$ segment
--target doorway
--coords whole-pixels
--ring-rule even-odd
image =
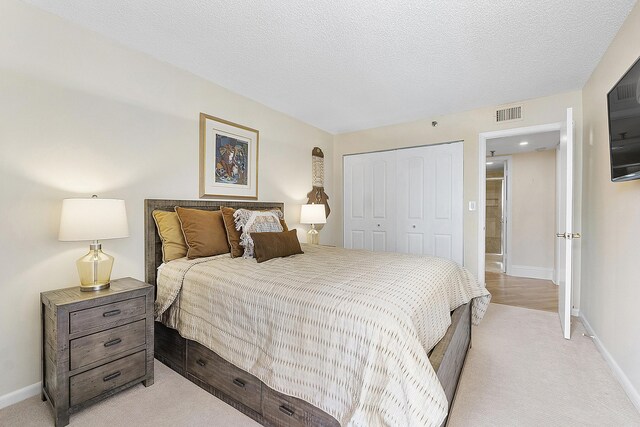
[[[484,277],[487,288],[493,295],[492,302],[550,311],[558,311],[558,291],[554,281],[556,266],[555,248],[556,218],[556,151],[560,141],[560,130],[553,130],[522,132],[514,135],[487,137],[485,141],[486,147],[484,191],[484,235]]]

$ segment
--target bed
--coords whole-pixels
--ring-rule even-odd
[[[145,221],[146,281],[151,284],[161,283],[157,292],[155,342],[156,358],[171,368],[263,425],[289,426],[388,425],[437,425],[446,423],[447,401],[452,403],[471,340],[471,322],[480,320],[490,297],[484,288],[471,286],[467,273],[452,275],[456,265],[439,259],[413,258],[396,254],[379,254],[324,247],[303,247],[307,254],[256,264],[255,260],[235,259],[221,255],[204,259],[172,261],[162,266],[161,245],[152,216],[154,210],[173,210],[174,206],[213,210],[222,206],[256,209],[284,208],[282,203],[166,200],[145,200]],[[453,309],[431,309],[415,319],[415,311],[403,308],[420,305],[406,291],[423,271],[429,274],[437,268],[444,272],[433,278],[434,286],[421,288],[416,300],[432,298],[436,294],[447,293]],[[451,292],[436,283],[463,279],[465,283]],[[439,330],[437,337],[427,328],[427,324]]]

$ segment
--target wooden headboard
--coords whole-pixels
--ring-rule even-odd
[[[237,209],[241,208],[252,209],[261,209],[259,210],[278,208],[284,213],[284,203],[278,202],[254,202],[232,201],[189,200],[145,199],[144,203],[145,251],[145,281],[151,285],[156,286],[156,279],[157,269],[162,263],[162,246],[160,238],[156,230],[156,226],[152,214],[154,210],[173,211],[175,206],[179,206],[187,208],[194,208],[206,210],[219,210],[221,206],[229,207]]]

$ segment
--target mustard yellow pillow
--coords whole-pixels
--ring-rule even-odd
[[[174,212],[154,210],[152,214],[160,237],[162,242],[162,246],[163,262],[167,262],[179,258],[186,257],[188,249],[184,237],[178,215]]]

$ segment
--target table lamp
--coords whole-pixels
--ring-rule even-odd
[[[307,243],[312,244],[319,244],[319,232],[315,228],[315,224],[326,224],[326,215],[325,206],[322,204],[306,204],[301,206],[301,210],[300,223],[305,224],[311,224],[311,228],[307,234]]]
[[[89,253],[77,260],[76,264],[80,278],[82,291],[94,291],[106,289],[110,286],[110,277],[114,259],[113,257],[103,252],[99,240],[111,239],[128,237],[128,225],[124,200],[112,199],[101,199],[94,195],[92,198],[63,199],[59,233],[59,241],[91,241]]]

